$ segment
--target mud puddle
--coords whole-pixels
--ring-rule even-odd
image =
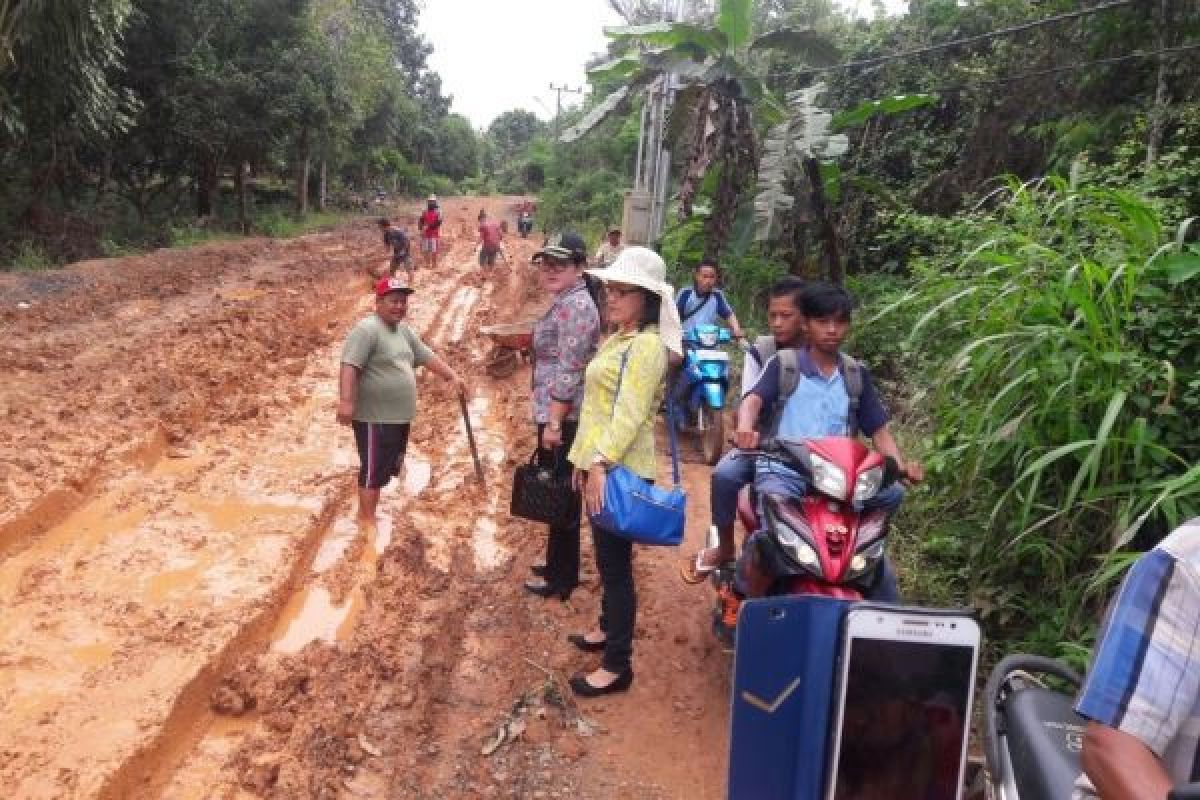
[[[723,696],[713,689],[697,592],[678,589],[670,554],[639,555],[639,656],[646,664],[631,695],[587,707],[588,726],[554,686],[589,660],[562,645],[563,635],[592,625],[597,599],[592,566],[569,604],[535,598],[520,589],[528,564],[540,556],[545,530],[507,517],[508,474],[532,449],[525,367],[505,383],[482,378],[479,326],[537,316],[528,261],[534,242],[513,241],[512,262],[484,275],[469,257],[477,199],[445,203],[469,240],[446,236],[447,257],[436,273],[418,270],[412,322],[472,383],[470,414],[489,484],[478,486],[455,399],[435,376],[421,377],[421,406],[404,472],[383,497],[378,525],[362,527],[354,520],[352,439],[332,418],[336,353],[346,327],[370,309],[361,264],[379,260],[377,234],[369,220],[353,235],[209,249],[96,270],[89,294],[63,304],[84,323],[65,327],[48,304],[25,314],[30,329],[0,356],[0,367],[19,379],[0,386],[0,428],[12,429],[11,410],[29,405],[28,428],[10,441],[50,441],[3,490],[27,505],[63,490],[59,525],[28,526],[0,566],[0,602],[11,622],[0,635],[0,785],[20,798],[417,798],[534,797],[631,798],[719,796],[719,763],[698,779],[694,766],[720,760]],[[95,397],[71,422],[98,440],[75,435],[37,397],[73,396]],[[270,301],[300,281],[289,316],[276,314]],[[664,623],[692,605],[700,635]],[[481,753],[501,725],[508,733],[490,756]]]

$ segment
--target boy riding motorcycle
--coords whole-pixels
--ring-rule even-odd
[[[794,361],[780,353],[768,360],[752,389],[745,395],[738,410],[734,444],[743,451],[757,449],[761,436],[758,424],[764,408],[772,415],[766,432],[780,440],[799,441],[830,436],[856,436],[860,431],[871,439],[878,453],[895,460],[903,477],[917,483],[925,476],[920,462],[905,462],[888,427],[888,417],[865,367],[839,350],[849,331],[854,300],[843,288],[816,284],[804,291],[802,302],[804,346],[796,351]],[[768,539],[761,531],[751,534],[739,558],[737,572],[738,590],[747,596],[762,596],[776,578]],[[760,496],[772,494],[802,498],[808,490],[808,476],[775,461],[761,458],[755,462],[755,486]],[[882,602],[896,602],[900,599],[893,569],[886,559],[867,598]],[[905,489],[896,482],[865,502],[863,510],[881,509],[892,515],[902,502]],[[780,389],[793,379],[795,385],[785,394]],[[796,375],[788,377],[788,368],[794,368]]]
[[[713,526],[717,532],[719,543],[717,547],[700,550],[681,570],[683,581],[692,584],[701,583],[724,562],[732,560],[736,555],[734,536],[737,501],[741,489],[752,482],[754,477],[754,460],[734,450],[726,453],[717,464],[711,477],[710,494]],[[768,321],[771,335],[759,337],[749,350],[743,364],[741,397],[754,386],[764,364],[780,350],[802,346],[802,295],[806,284],[802,279],[790,276],[774,283],[769,292]]]

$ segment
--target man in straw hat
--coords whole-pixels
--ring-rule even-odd
[[[608,470],[619,465],[648,480],[656,480],[654,426],[670,351],[681,355],[681,325],[673,302],[674,290],[665,280],[665,264],[660,256],[647,248],[627,248],[610,268],[587,271],[605,284],[607,317],[616,332],[604,342],[586,369],[584,393],[576,436],[567,458],[575,468],[576,485],[582,489],[587,513],[596,514],[602,507]],[[632,567],[632,541],[593,523],[592,530],[596,561],[602,584],[602,610],[598,626],[587,633],[570,635],[569,640],[581,650],[604,653],[600,668],[588,674],[575,674],[570,683],[579,696],[596,696],[628,689],[632,682],[632,650],[636,613],[636,598]]]

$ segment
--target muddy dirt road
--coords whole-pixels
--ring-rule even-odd
[[[354,442],[333,419],[337,352],[347,328],[372,307],[361,267],[387,257],[369,220],[291,241],[255,240],[82,264],[60,272],[0,277],[0,635],[0,782],[6,798],[717,798],[723,795],[729,663],[707,635],[704,591],[680,584],[675,552],[642,550],[635,560],[640,602],[636,684],[627,695],[575,703],[561,681],[593,663],[563,640],[590,625],[600,593],[586,540],[584,585],[567,604],[531,597],[519,587],[542,548],[541,530],[507,516],[509,474],[531,449],[526,367],[502,381],[484,377],[481,325],[533,317],[544,304],[528,266],[534,240],[507,240],[512,261],[483,276],[474,261],[474,219],[480,205],[503,214],[510,199],[448,199],[443,262],[438,272],[418,272],[409,321],[474,384],[471,410],[490,485],[476,485],[457,405],[435,376],[421,376],[420,406],[403,478],[384,492],[378,526],[363,530],[353,522]],[[689,464],[690,548],[698,542],[707,512],[707,469]]]

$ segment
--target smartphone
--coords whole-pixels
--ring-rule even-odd
[[[858,608],[849,611],[845,618],[833,709],[833,733],[826,800],[960,800],[962,789],[980,639],[979,626],[968,616],[910,609]]]

